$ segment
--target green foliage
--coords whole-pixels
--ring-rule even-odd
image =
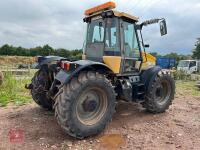
[[[200,80],[200,75],[196,74],[188,74],[183,71],[174,71],[172,74],[175,80],[190,81],[195,81]]]
[[[25,104],[32,101],[30,100],[32,99],[28,91],[23,86],[31,81],[29,79],[21,78],[22,77],[18,78],[18,79],[9,73],[6,73],[5,76],[4,80],[2,85],[0,85],[0,107],[5,106],[9,103],[11,102],[17,105],[21,105]]]
[[[182,80],[186,81],[191,79],[191,75],[187,74],[183,71],[175,71],[174,73],[173,71],[173,76],[175,80]]]
[[[83,50],[74,50],[58,49],[54,49],[48,45],[40,46],[33,48],[28,49],[30,48],[15,47],[11,45],[6,44],[1,47],[0,48],[0,55],[17,56],[43,56],[54,55],[63,57],[71,59],[81,59],[82,51]]]
[[[200,59],[200,43],[199,41],[196,45],[196,47],[193,51],[193,56],[191,56],[195,59]]]

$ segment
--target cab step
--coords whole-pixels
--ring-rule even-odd
[[[142,83],[135,83],[132,85],[133,89],[133,99],[137,102],[143,101],[145,96],[145,85]]]

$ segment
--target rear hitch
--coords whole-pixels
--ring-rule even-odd
[[[33,89],[33,85],[31,84],[27,84],[26,83],[25,88],[30,90]]]

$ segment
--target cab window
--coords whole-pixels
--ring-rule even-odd
[[[104,27],[103,20],[99,19],[99,20],[92,21],[88,26],[88,32],[87,39],[87,43],[102,43],[104,40]]]
[[[90,60],[101,61],[102,58],[104,54],[104,42],[105,24],[103,19],[100,18],[96,19],[96,18],[90,22],[88,22],[87,38],[86,43],[85,49],[85,53]]]
[[[119,35],[118,28],[118,19],[116,18],[107,18],[106,25],[106,30],[105,45],[105,55],[116,56],[120,56],[120,50],[118,36],[119,38],[118,33]]]

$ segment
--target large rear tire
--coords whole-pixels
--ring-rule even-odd
[[[149,87],[147,87],[147,92],[145,100],[146,101],[142,103],[143,107],[146,108],[147,111],[153,113],[162,113],[166,111],[172,103],[175,93],[175,83],[169,72],[165,72],[161,70],[157,75],[153,77],[150,82]]]
[[[65,132],[73,137],[81,139],[86,137],[100,133],[105,127],[108,122],[111,121],[113,114],[115,110],[115,103],[116,101],[114,89],[109,80],[105,76],[95,72],[81,72],[78,76],[73,78],[70,83],[66,85],[60,90],[60,94],[56,97],[55,108],[55,115],[58,123]]]
[[[31,90],[31,94],[33,99],[37,104],[43,108],[50,110],[54,109],[53,108],[53,104],[54,104],[52,99],[51,98],[47,96],[47,91],[48,91],[51,84],[50,81],[48,71],[44,68],[40,69],[37,73],[36,71],[35,75],[32,80],[32,86],[33,86]]]

